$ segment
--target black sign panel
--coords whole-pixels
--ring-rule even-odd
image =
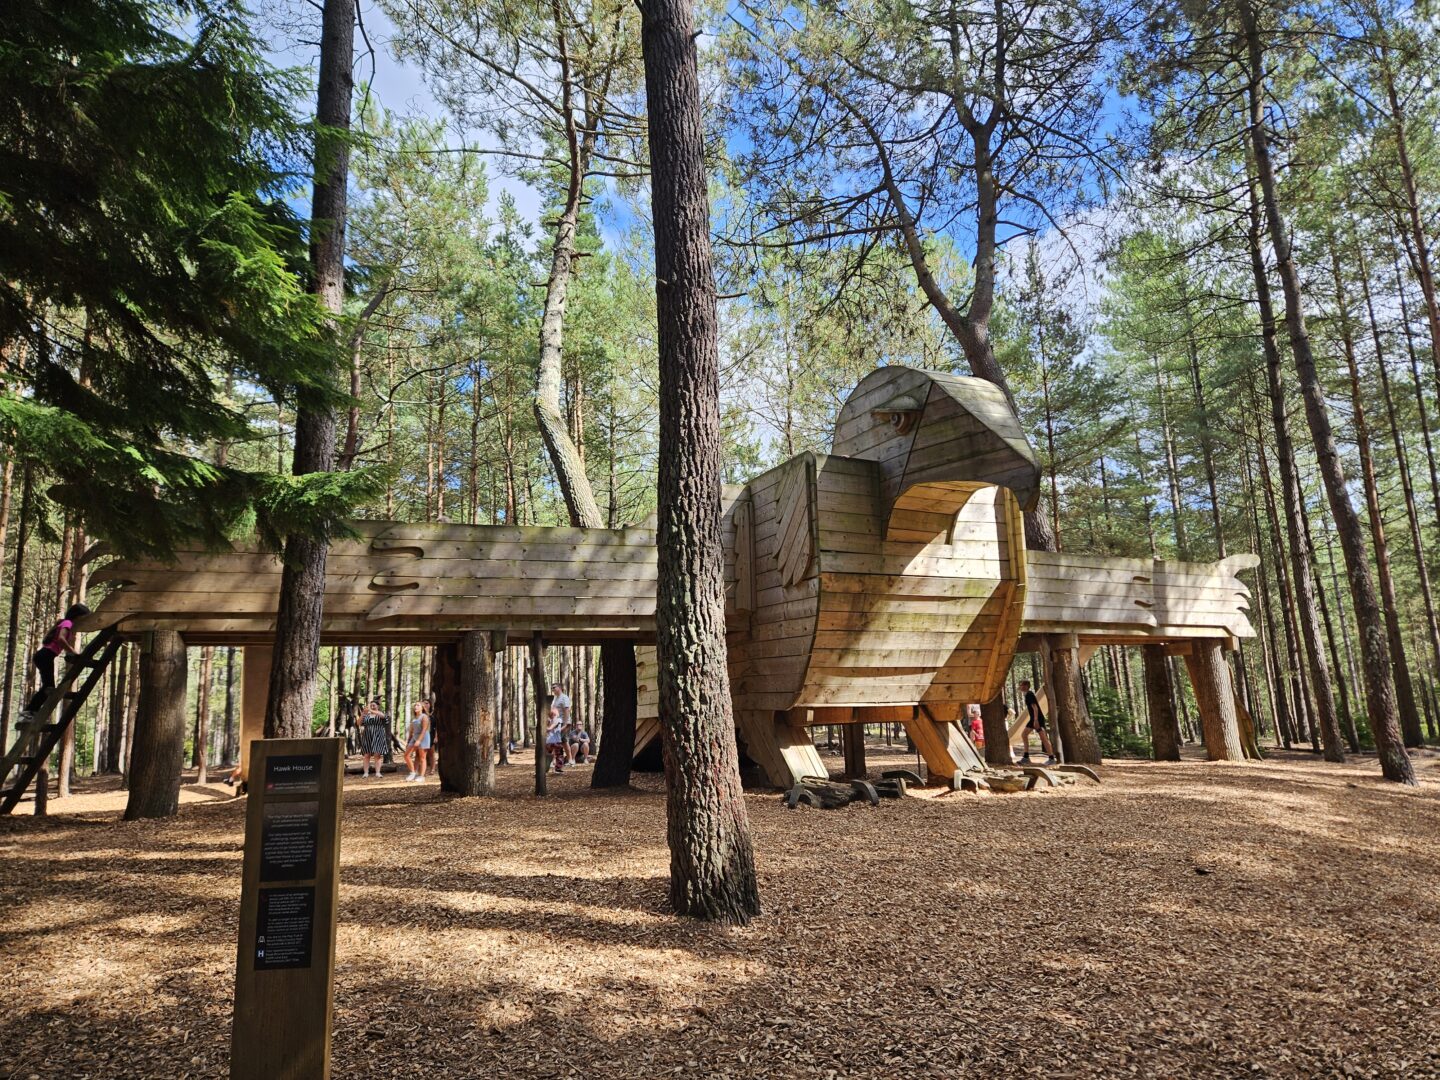
[[[313,879],[316,873],[319,826],[319,803],[314,801],[283,801],[266,804],[263,809],[260,880],[264,882],[309,879]]]
[[[267,757],[264,781],[264,789],[267,794],[318,794],[322,757],[317,755],[279,755]]]
[[[308,886],[296,888],[259,889],[255,944],[255,970],[310,968],[314,929],[315,887]]]

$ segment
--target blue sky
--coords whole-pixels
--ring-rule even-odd
[[[386,108],[397,115],[418,116],[436,119],[446,116],[446,112],[427,86],[422,72],[416,66],[400,61],[388,46],[395,30],[382,8],[372,0],[359,0],[364,37],[357,34],[355,79],[358,85],[368,82],[375,97]],[[279,67],[316,69],[318,54],[314,41],[318,38],[319,14],[311,5],[290,0],[259,0],[254,9],[259,33],[270,44],[270,59]],[[489,169],[491,193],[510,192],[522,217],[533,222],[539,219],[540,203],[535,190],[496,169]],[[457,131],[455,140],[484,146],[488,141],[482,133]],[[366,49],[367,39],[374,52]]]

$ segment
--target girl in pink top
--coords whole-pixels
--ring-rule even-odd
[[[45,636],[40,647],[33,655],[32,662],[39,675],[40,687],[32,697],[26,710],[34,714],[42,705],[55,688],[55,661],[63,653],[79,655],[74,645],[74,621],[90,614],[90,609],[84,603],[71,605],[64,616]]]

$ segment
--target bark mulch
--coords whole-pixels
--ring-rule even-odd
[[[1382,784],[1373,760],[1337,768],[1294,754],[1255,764],[1107,762],[1103,782],[1029,794],[922,796],[839,810],[785,810],[776,794],[749,795],[766,915],[743,930],[700,925],[667,916],[663,794],[654,776],[624,794],[591,793],[587,768],[551,779],[551,798],[534,800],[524,759],[502,772],[500,797],[461,801],[391,778],[346,783],[333,1074],[338,1077],[477,1077],[1440,1076],[1440,757],[1420,758],[1418,791]],[[226,1072],[244,814],[220,787],[191,787],[177,819],[131,825],[117,820],[124,796],[95,782],[45,820],[17,817],[0,823],[0,1077],[222,1077]],[[871,749],[871,769],[906,762]]]

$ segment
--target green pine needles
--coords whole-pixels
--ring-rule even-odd
[[[14,7],[0,25],[0,347],[4,357],[0,439],[58,481],[46,491],[123,554],[165,555],[182,543],[217,543],[251,528],[272,539],[294,531],[325,531],[355,503],[379,489],[379,479],[365,472],[299,480],[265,470],[254,453],[216,454],[216,446],[244,448],[258,433],[226,387],[244,386],[276,400],[342,400],[334,379],[342,338],[307,288],[303,228],[285,204],[306,164],[308,140],[291,107],[299,86],[264,61],[239,5],[220,0],[102,0],[88,4],[37,0]]]

